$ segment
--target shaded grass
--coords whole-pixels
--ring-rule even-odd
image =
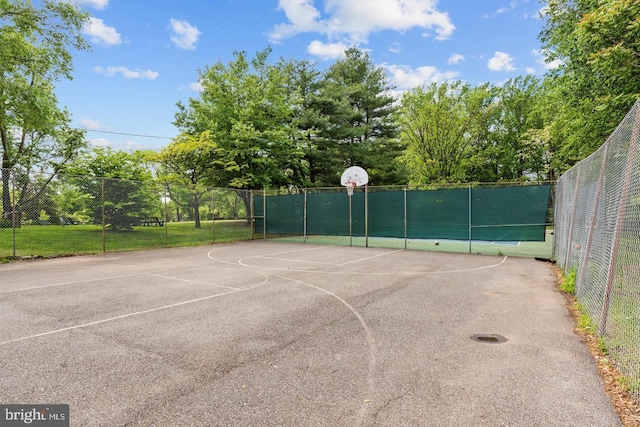
[[[114,232],[110,231],[103,232],[101,227],[96,225],[78,225],[66,226],[58,225],[36,226],[24,226],[15,230],[15,258],[13,253],[14,229],[0,229],[0,262],[6,262],[18,258],[43,258],[106,252],[131,251],[155,248],[170,247],[191,246],[251,239],[251,229],[244,220],[230,220],[226,221],[204,221],[198,230],[193,222],[170,222],[162,227],[134,227],[133,231]]]

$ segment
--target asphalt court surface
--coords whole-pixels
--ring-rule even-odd
[[[0,404],[70,404],[71,426],[620,426],[620,422],[605,392],[590,354],[573,330],[573,323],[556,288],[551,266],[535,259],[383,249],[292,244],[263,241],[0,264]],[[471,339],[477,336],[505,338],[497,342]]]

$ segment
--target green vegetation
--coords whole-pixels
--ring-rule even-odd
[[[251,229],[244,220],[215,220],[215,226],[212,221],[203,221],[202,229],[196,229],[191,222],[168,222],[165,227],[136,226],[132,231],[108,232],[104,233],[105,252],[131,251],[155,248],[190,246],[246,240],[251,239]],[[95,225],[73,225],[69,226],[55,225],[38,226],[32,225],[16,229],[16,257],[52,257],[85,254],[94,254],[103,252],[103,238],[102,227]],[[0,262],[13,260],[12,241],[12,229],[0,229]]]
[[[577,269],[573,268],[563,277],[560,286],[560,290],[570,294],[575,295],[575,290],[577,273]]]

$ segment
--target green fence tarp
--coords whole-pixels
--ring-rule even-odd
[[[349,203],[351,203],[351,236],[365,236],[365,221],[368,226],[368,236],[419,239],[479,240],[496,241],[545,241],[545,226],[551,188],[550,184],[528,186],[486,187],[413,191],[378,191],[365,193],[361,188],[350,197],[344,192],[314,192],[306,195],[306,235],[326,235],[349,236]],[[256,217],[256,229],[259,233],[263,229],[262,210],[266,207],[267,234],[302,235],[305,231],[305,194],[267,196],[265,206],[261,195],[254,198],[254,213]]]

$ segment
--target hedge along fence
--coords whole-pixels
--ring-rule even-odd
[[[362,187],[355,190],[353,196],[347,196],[345,189],[304,189],[296,194],[276,195],[254,195],[254,212],[257,230],[264,230],[266,235],[321,235],[398,238],[403,239],[434,239],[500,241],[544,241],[552,186],[550,183],[512,184],[469,185],[465,188],[441,188],[429,190],[413,190],[384,187]]]

